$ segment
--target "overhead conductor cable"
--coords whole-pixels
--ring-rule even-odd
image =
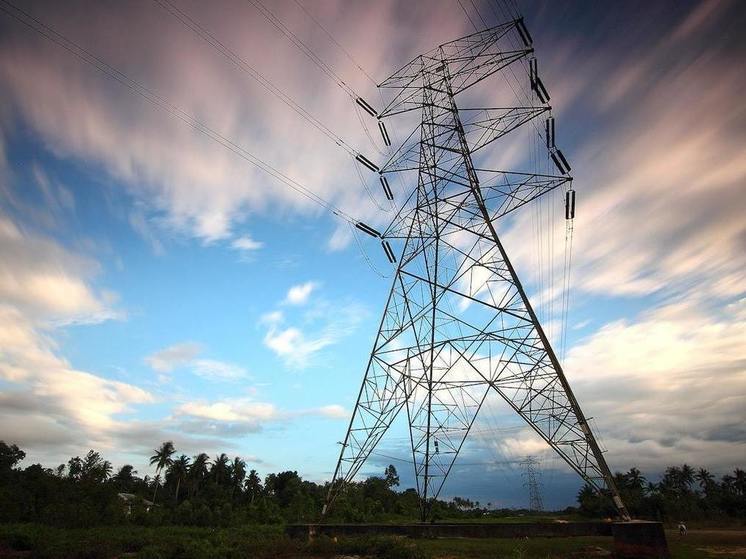
[[[156,107],[178,119],[281,182],[305,197],[328,210],[333,214],[351,223],[357,222],[354,218],[303,185],[257,157],[228,138],[219,133],[144,85],[130,78],[98,57],[28,13],[6,0],[0,0],[0,10],[69,52],[69,53],[92,66],[107,76],[123,85]]]

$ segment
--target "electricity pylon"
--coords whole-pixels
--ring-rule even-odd
[[[528,456],[520,463],[524,468],[523,476],[524,478],[524,486],[529,490],[529,511],[534,512],[539,512],[543,511],[543,502],[539,485],[538,475],[534,466],[538,465],[538,461],[532,456]]]
[[[530,36],[521,19],[454,40],[412,60],[379,86],[397,90],[392,102],[380,113],[379,119],[419,109],[422,122],[380,170],[382,184],[387,187],[386,174],[410,170],[417,172],[417,186],[383,234],[361,223],[362,230],[381,238],[388,255],[392,255],[388,242],[404,242],[392,286],[324,508],[325,514],[346,483],[352,480],[396,417],[403,411],[408,421],[422,520],[428,519],[433,500],[437,497],[488,394],[496,393],[581,476],[596,489],[610,492],[622,517],[629,518],[602,454],[495,228],[500,218],[559,186],[571,187],[570,166],[554,144],[554,123],[547,103],[549,96],[537,73]],[[546,116],[544,140],[560,174],[519,173],[475,167],[473,156],[499,138],[542,115]],[[531,87],[539,101],[535,106],[500,108],[459,108],[456,101],[458,95],[523,58],[529,61]],[[521,39],[521,48],[509,47],[509,41]]]

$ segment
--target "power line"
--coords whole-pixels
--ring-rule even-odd
[[[277,98],[307,121],[350,155],[354,157],[359,153],[307,110],[301,106],[286,93],[274,84],[234,51],[228,47],[213,34],[185,12],[177,7],[169,0],[152,0],[196,34],[236,66],[240,70],[256,81]]]
[[[477,26],[474,22],[466,9],[461,1],[462,0],[457,0],[461,8],[469,21],[476,31],[480,31],[479,30]]]
[[[471,3],[473,7],[484,27],[486,29],[489,27],[486,22],[484,18],[482,16],[479,10],[474,1],[475,0],[470,0]]]
[[[70,53],[126,87],[153,105],[195,129],[305,197],[346,221],[353,224],[357,222],[354,218],[297,181],[265,162],[231,140],[208,126],[155,92],[111,66],[103,60],[25,11],[6,0],[0,0],[0,10],[64,49]]]
[[[326,75],[354,100],[360,97],[344,80],[307,45],[295,34],[268,8],[259,0],[246,0],[250,3],[276,28],[284,35],[304,54]]]
[[[337,41],[328,29],[309,12],[302,4],[299,0],[294,0],[296,4],[319,28],[323,30],[328,37],[345,55],[356,68],[361,71],[364,76],[377,87],[377,83],[363,67],[358,63],[344,46]]]

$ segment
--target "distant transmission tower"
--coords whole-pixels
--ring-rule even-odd
[[[555,146],[549,96],[537,72],[530,35],[520,19],[451,41],[409,62],[379,86],[396,92],[392,101],[377,117],[384,118],[410,111],[420,111],[420,124],[381,169],[371,163],[371,170],[378,171],[386,193],[390,173],[417,171],[417,184],[383,234],[360,222],[359,229],[381,240],[388,258],[398,266],[323,511],[327,511],[345,484],[353,479],[399,413],[407,417],[422,521],[428,519],[433,500],[437,497],[488,394],[497,394],[589,484],[611,494],[622,517],[629,518],[598,445],[511,262],[496,227],[499,219],[560,186],[567,188],[567,219],[575,215],[569,163]],[[532,122],[559,174],[498,170],[473,163],[476,155],[483,163],[493,142],[541,116],[542,125]],[[527,106],[462,108],[456,104],[463,92],[520,60],[527,60],[532,100]],[[390,243],[403,245],[398,260]],[[522,41],[520,48],[511,47],[511,41]]]
[[[524,469],[523,473],[524,485],[529,490],[529,511],[534,512],[540,512],[544,510],[537,470],[534,468],[540,463],[532,456],[528,456],[521,463]]]

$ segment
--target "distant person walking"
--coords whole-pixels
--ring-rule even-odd
[[[683,521],[680,521],[678,525],[679,532],[680,536],[685,536],[687,533],[687,528]]]

